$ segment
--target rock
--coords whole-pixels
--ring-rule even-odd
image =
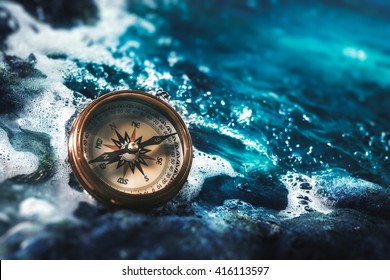
[[[26,91],[31,96],[38,93],[40,90],[29,88],[21,82],[28,78],[34,78],[39,79],[47,77],[35,68],[36,58],[32,53],[26,60],[12,55],[4,55],[3,65],[6,67],[6,71],[0,71],[0,97],[2,101],[0,104],[0,114],[11,113],[17,113],[25,104],[24,98],[26,98]]]
[[[16,56],[9,55],[5,56],[5,62],[11,67],[10,72],[15,74],[19,78],[43,78],[47,77],[34,67],[37,61],[36,58],[34,54],[30,54],[27,58],[28,59],[23,59]]]
[[[278,259],[386,259],[390,258],[390,245],[388,241],[388,234],[390,230],[390,221],[379,218],[375,218],[354,210],[344,209],[338,209],[327,215],[316,212],[312,212],[293,219],[281,222],[281,227],[280,234],[271,246],[273,248],[268,257]]]
[[[0,7],[0,44],[2,44],[8,36],[19,29],[19,26],[17,21],[8,10],[4,7]],[[6,48],[5,47],[5,46],[0,45],[0,49]]]
[[[98,8],[93,0],[81,0],[77,1],[55,0],[15,0],[19,3],[31,14],[39,20],[50,24],[54,27],[69,27],[81,24],[94,24],[98,18]]]

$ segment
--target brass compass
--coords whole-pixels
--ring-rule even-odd
[[[125,90],[108,93],[91,102],[77,117],[70,131],[69,144],[69,158],[74,174],[82,186],[94,197],[102,202],[117,206],[138,209],[148,209],[162,205],[171,199],[180,191],[188,176],[192,161],[192,146],[190,134],[184,122],[178,113],[166,102],[150,94],[134,90]]]

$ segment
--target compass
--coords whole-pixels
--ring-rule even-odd
[[[148,209],[163,205],[171,199],[180,191],[188,176],[192,161],[192,146],[190,134],[184,122],[180,116],[168,103],[153,95],[135,90],[125,90],[108,93],[91,102],[77,117],[71,129],[69,139],[69,159],[75,176],[86,191],[98,200],[111,205],[122,207],[138,209]]]

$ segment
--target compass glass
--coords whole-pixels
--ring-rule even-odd
[[[183,163],[183,147],[174,124],[164,113],[140,102],[119,100],[105,104],[96,109],[87,121],[82,137],[84,156],[90,168],[102,182],[119,191],[131,194],[146,194],[160,191],[166,187],[177,175]]]
[[[186,180],[191,167],[192,157],[192,149],[191,138],[184,122],[178,113],[167,103],[156,97],[146,93],[132,90],[124,90],[106,94],[95,100],[86,107],[74,121],[69,138],[69,158],[74,174],[86,191],[99,200],[108,204],[123,207],[145,210],[162,205],[171,199],[179,192]]]

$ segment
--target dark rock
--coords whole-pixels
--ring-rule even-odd
[[[5,56],[5,62],[12,68],[10,72],[18,78],[45,78],[46,76],[39,71],[40,70],[35,69],[36,59],[35,55],[31,53],[27,59],[22,59],[18,57],[14,56]]]
[[[2,44],[8,36],[19,29],[19,26],[17,21],[7,9],[3,7],[0,7],[0,45],[0,49],[4,47],[1,44]]]
[[[85,220],[91,220],[107,212],[107,210],[106,209],[97,207],[90,204],[86,202],[80,202],[78,208],[75,210],[74,215],[78,218]]]
[[[15,235],[11,234],[4,242],[2,254],[6,253],[11,258],[17,258],[44,259],[48,258],[59,259],[216,259],[227,259],[236,258],[243,259],[264,257],[266,253],[266,246],[264,237],[269,236],[270,227],[275,227],[273,219],[263,210],[258,210],[245,203],[238,204],[232,200],[224,206],[214,210],[215,218],[210,218],[206,212],[199,213],[201,217],[167,215],[158,217],[147,214],[140,214],[122,210],[114,212],[101,211],[85,202],[80,204],[74,215],[83,220],[82,224],[68,222],[46,225],[44,230],[26,231]],[[253,219],[249,216],[243,217],[241,213],[245,208],[255,216],[263,215],[263,219]],[[49,236],[48,244],[42,244],[42,236]],[[19,246],[27,237],[29,241],[27,247]],[[236,211],[230,207],[231,202],[236,204]]]
[[[300,188],[304,190],[311,190],[312,188],[312,187],[309,183],[305,182],[300,184]]]
[[[388,241],[390,228],[390,222],[379,218],[375,218],[354,210],[343,209],[339,209],[327,215],[316,212],[309,213],[293,219],[284,221],[281,224],[280,235],[272,246],[275,246],[273,251],[270,255],[271,258],[288,259],[390,259],[390,245]]]
[[[83,188],[81,187],[79,183],[75,177],[73,173],[71,173],[70,176],[69,181],[69,185],[72,189],[77,191],[79,192],[83,192]]]
[[[313,212],[314,210],[309,206],[305,206],[304,209],[308,212]]]
[[[274,210],[280,210],[285,209],[287,202],[287,191],[282,184],[275,180],[269,179],[262,177],[252,182],[250,191],[244,191],[236,186],[242,184],[236,182],[233,180],[226,180],[227,176],[220,176],[208,179],[207,179],[203,186],[202,191],[196,199],[200,204],[217,205],[221,205],[226,200],[235,198],[250,203],[251,205],[258,206],[267,207]],[[248,187],[250,183],[244,182]]]
[[[6,55],[4,53],[4,61],[7,71],[0,71],[0,97],[2,102],[0,104],[0,114],[12,113],[17,113],[18,110],[24,106],[26,95],[35,95],[40,91],[36,88],[32,89],[27,86],[23,84],[24,79],[29,78],[35,78],[39,79],[47,77],[35,68],[36,58],[32,53],[27,59],[22,59],[18,57]]]
[[[131,88],[136,88],[134,82],[128,74],[113,66],[103,64],[89,63],[84,63],[77,61],[76,62],[82,70],[80,76],[70,75],[66,75],[64,85],[74,92],[75,97],[89,98],[93,99],[98,97],[103,94],[109,92],[112,86],[118,87],[125,83],[133,86]],[[105,86],[100,85],[102,80],[106,81]],[[83,80],[80,83],[80,77]]]
[[[22,175],[18,175],[10,179],[12,181],[20,184],[25,183],[30,184],[41,183],[52,177],[55,171],[55,162],[53,149],[50,143],[51,137],[46,134],[19,128],[14,130],[12,130],[4,124],[0,122],[0,128],[5,130],[9,138],[11,144],[16,151],[30,152],[34,154],[39,158],[39,162],[37,170],[29,174]]]
[[[390,219],[390,192],[387,188],[382,190],[367,190],[364,194],[359,196],[351,195],[347,197],[340,198],[335,205],[339,208],[349,208],[354,209],[368,213],[368,214],[389,219]]]
[[[17,0],[15,1],[23,5],[26,10],[39,20],[46,22],[55,27],[69,27],[81,24],[94,24],[98,18],[98,8],[93,0],[81,0],[77,1],[55,0]]]
[[[238,204],[237,201],[229,201],[224,206],[216,208],[210,212],[199,212],[202,218],[187,216],[166,216],[154,217],[149,215],[132,213],[128,211],[102,212],[87,204],[81,204],[75,215],[85,221],[82,225],[64,222],[57,224],[46,225],[45,231],[31,230],[7,237],[3,243],[3,251],[11,253],[12,258],[23,258],[40,259],[44,258],[65,259],[266,259],[390,259],[390,245],[387,241],[390,223],[385,220],[369,216],[353,210],[339,209],[327,215],[316,212],[309,213],[293,219],[280,221],[266,210],[252,207],[245,203]],[[19,246],[25,239],[28,233],[28,246]],[[42,244],[44,235],[50,237],[47,244]]]
[[[297,198],[310,202],[311,202],[311,201],[308,196],[298,195]]]

